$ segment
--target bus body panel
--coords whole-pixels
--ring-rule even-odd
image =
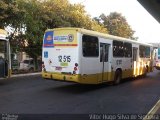
[[[148,57],[142,57],[138,54],[140,54],[140,45],[138,44],[133,44],[132,50],[133,52],[132,60],[133,72],[133,76],[137,77],[136,76],[147,74],[145,73],[150,72],[152,72],[153,62],[151,55],[151,53],[152,49],[150,47],[150,56]],[[148,45],[147,47],[149,47]]]
[[[115,70],[121,69],[121,70],[123,74],[122,73],[122,78],[125,78],[133,76],[132,75],[132,70],[131,66],[132,66],[131,62],[131,58],[121,58],[123,57],[118,58],[114,57],[112,61],[113,71],[117,71]]]
[[[74,30],[70,30],[66,31],[62,30],[56,31],[56,30],[54,31],[47,31],[44,37],[43,46],[43,51],[42,55],[43,57],[42,61],[44,62],[44,66],[43,71],[46,71],[41,75],[45,78],[49,78],[61,80],[66,80],[75,81],[75,78],[77,82],[78,77],[79,79],[78,73],[79,75],[79,65],[78,67],[79,62],[78,58],[79,58],[78,50],[79,48],[77,40],[77,32]]]
[[[104,48],[106,45],[107,49],[107,57],[108,55],[107,59],[109,60],[102,62],[104,61],[100,61],[101,54],[101,50],[99,50],[99,55],[98,55],[95,57],[91,57],[83,56],[83,49],[81,55],[82,55],[81,58],[81,77],[82,77],[81,81],[86,83],[86,82],[94,84],[96,84],[104,82],[111,81],[111,74],[110,76],[111,72],[111,43],[113,42],[109,41],[105,40],[107,39],[101,38],[99,36],[98,41],[99,39],[98,44],[99,48],[104,46]],[[81,40],[83,35],[82,33]],[[102,44],[103,46],[101,46]],[[82,46],[82,43],[81,44]]]
[[[49,54],[47,55],[51,57],[47,57],[44,59],[43,60],[45,64],[46,71],[51,72],[60,72],[69,73],[73,73],[74,69],[75,63],[78,63],[78,48],[62,48],[64,49],[59,48],[55,49],[57,48],[54,49],[50,48],[48,49],[44,49],[44,51],[43,55],[45,54]],[[78,74],[78,69],[77,72]]]

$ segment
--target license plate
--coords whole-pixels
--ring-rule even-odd
[[[61,71],[62,69],[62,67],[56,67],[55,70]]]

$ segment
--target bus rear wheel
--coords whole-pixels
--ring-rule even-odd
[[[121,81],[122,77],[122,72],[119,70],[118,69],[115,73],[114,80],[114,85],[118,85]]]

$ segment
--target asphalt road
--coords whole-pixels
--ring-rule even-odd
[[[42,79],[40,75],[21,77],[10,78],[9,80],[0,80],[0,113],[5,113],[28,114],[52,114],[50,113],[57,114],[94,114],[92,113],[102,114],[147,114],[149,110],[153,107],[160,97],[160,71],[154,71],[146,76],[145,78],[138,78],[130,80],[124,80],[121,84],[117,86],[113,86],[108,84],[98,85],[79,85],[81,84],[63,82],[46,80]]]

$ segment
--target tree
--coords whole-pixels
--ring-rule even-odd
[[[42,48],[42,41],[44,32],[46,29],[45,23],[44,25],[43,22],[42,4],[37,0],[17,0],[17,1],[19,8],[25,11],[24,21],[23,26],[23,31],[19,32],[17,36],[15,37],[14,41],[19,41],[19,44],[18,44],[21,51],[25,51],[30,57],[34,59],[35,65],[36,65],[35,68],[37,68],[37,59],[42,53],[41,54]]]
[[[84,6],[80,4],[75,4],[73,5],[68,2],[68,0],[1,0],[0,3],[0,15],[1,13],[0,19],[1,21],[0,25],[1,27],[5,27],[9,26],[12,30],[13,31],[10,35],[10,38],[11,46],[14,52],[19,51],[25,51],[28,55],[36,60],[38,56],[42,55],[41,54],[42,44],[43,35],[46,29],[50,28],[50,29],[54,28],[63,27],[77,27],[84,28],[101,32],[107,33],[107,29],[102,25],[104,24],[99,24],[88,15],[84,9]]]
[[[93,21],[89,15],[87,15],[83,5],[79,4],[75,4],[73,5],[68,2],[68,0],[58,0],[53,2],[53,0],[48,0],[44,2],[43,1],[43,6],[48,9],[43,11],[45,11],[45,15],[50,15],[45,17],[48,19],[46,19],[49,24],[48,25],[47,24],[48,28],[65,27],[78,27],[101,32],[107,32],[107,30],[103,25],[99,25],[97,22]],[[64,4],[61,4],[62,3]]]
[[[34,58],[36,62],[37,57],[41,55],[42,43],[43,35],[46,29],[50,29],[60,27],[79,27],[102,32],[107,32],[107,29],[102,25],[100,25],[96,22],[91,19],[86,13],[83,6],[80,4],[75,4],[73,5],[68,2],[68,0],[55,0],[57,1],[49,0],[42,1],[38,0],[17,0],[18,8],[24,11],[23,26],[21,26],[24,31],[20,31],[13,41],[17,41],[17,46],[27,53],[30,57]]]
[[[0,24],[0,28],[3,28],[8,26],[13,27],[16,29],[18,25],[18,28],[21,24],[19,23],[21,23],[24,16],[23,17],[24,11],[20,9],[19,10],[16,0],[1,0],[0,3],[0,22],[1,20]]]
[[[133,36],[134,32],[131,28],[126,19],[126,18],[119,13],[115,12],[111,13],[109,13],[111,14],[107,16],[103,14],[100,15],[99,18],[94,19],[99,22],[104,24],[104,25],[107,29],[109,34],[122,37],[131,39],[135,39],[134,38]]]
[[[21,34],[24,32],[20,32],[19,36],[22,36],[18,38],[24,38],[24,40],[19,39],[17,39],[23,41],[18,43],[25,43],[27,40],[27,46],[25,45],[21,45],[23,49],[24,50],[32,57],[38,56],[41,55],[41,50],[43,35],[45,30],[49,28],[50,29],[60,27],[79,27],[102,32],[107,32],[107,30],[103,25],[99,25],[99,24],[91,19],[86,13],[83,6],[80,4],[75,4],[73,5],[68,2],[68,0],[55,0],[57,1],[49,0],[44,1],[34,0],[17,0],[18,6],[21,10],[25,11],[23,28],[25,28],[25,34]],[[33,50],[29,48],[33,48],[37,49],[37,50],[33,52]]]

